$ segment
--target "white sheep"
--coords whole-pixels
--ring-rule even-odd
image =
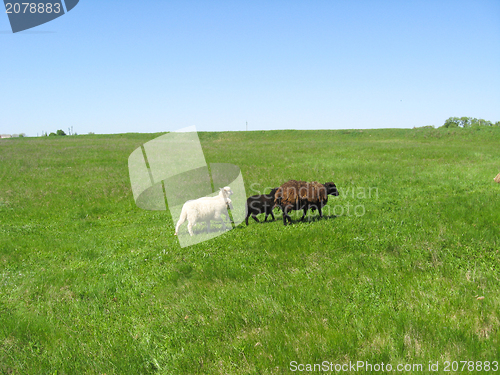
[[[226,228],[224,221],[220,215],[225,214],[229,220],[229,216],[227,210],[233,208],[231,200],[228,196],[234,194],[229,187],[221,188],[218,195],[214,197],[204,197],[194,200],[187,201],[182,208],[180,218],[176,225],[174,236],[178,234],[179,227],[188,219],[188,231],[191,236],[193,236],[192,227],[198,222],[205,221],[207,225],[207,231],[210,231],[210,220],[221,220],[224,232]]]

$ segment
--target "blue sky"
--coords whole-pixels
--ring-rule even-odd
[[[454,1],[272,1],[136,1],[80,0],[79,4],[67,14],[51,22],[13,35],[6,14],[0,15],[0,133],[25,133],[30,136],[72,127],[78,134],[170,131],[193,125],[202,131],[245,130],[246,120],[250,130],[291,129],[404,128],[443,124],[450,116],[468,116],[500,121],[500,0]]]

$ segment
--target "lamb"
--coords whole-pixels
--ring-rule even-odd
[[[284,225],[287,225],[287,221],[291,224],[291,219],[287,212],[291,210],[305,210],[301,219],[303,221],[309,208],[313,210],[318,209],[321,218],[323,216],[322,207],[328,203],[328,195],[338,196],[339,194],[335,185],[333,182],[329,182],[322,184],[315,182],[310,183],[303,181],[290,180],[279,187],[275,195],[275,203],[283,210],[283,221]]]
[[[222,188],[216,197],[204,197],[194,200],[187,201],[182,208],[180,217],[178,222],[177,222],[174,235],[178,235],[179,227],[188,219],[188,231],[191,237],[193,234],[192,226],[201,221],[205,221],[207,225],[207,231],[210,231],[210,220],[221,220],[223,228],[224,232],[226,228],[224,221],[221,216],[223,213],[229,219],[228,209],[233,209],[232,202],[228,196],[233,193],[229,187]]]
[[[251,196],[247,199],[246,206],[246,213],[245,222],[248,227],[248,220],[251,215],[256,222],[260,222],[256,216],[258,214],[265,213],[265,221],[267,221],[268,216],[271,215],[273,220],[275,220],[275,218],[272,211],[275,206],[275,194],[278,188],[273,188],[269,194],[255,195]]]

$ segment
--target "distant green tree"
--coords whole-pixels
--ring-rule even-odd
[[[441,127],[448,128],[453,128],[458,127],[467,128],[475,126],[493,126],[494,124],[490,121],[469,117],[449,117]],[[494,126],[500,126],[500,122],[496,122]]]
[[[473,120],[477,120],[469,117],[461,117],[460,120],[460,126],[464,128],[468,128],[468,127],[472,126]]]
[[[447,128],[452,128],[459,127],[460,121],[461,120],[457,117],[449,117],[445,122],[442,127]]]
[[[48,135],[51,136],[56,136],[57,134],[53,132],[52,132]]]
[[[63,130],[59,129],[58,131],[57,129],[57,135],[60,136],[65,136],[66,134]]]
[[[483,120],[485,119],[480,119],[479,121],[479,125],[484,126],[493,126],[492,122],[491,121]]]

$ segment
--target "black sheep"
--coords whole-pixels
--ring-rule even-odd
[[[267,221],[268,216],[271,215],[273,220],[275,220],[275,218],[272,211],[275,206],[275,194],[278,188],[274,188],[269,194],[255,195],[251,196],[247,199],[246,208],[246,214],[245,221],[248,226],[248,219],[252,214],[252,218],[257,222],[259,221],[256,215],[263,213],[265,213],[265,221]]]

